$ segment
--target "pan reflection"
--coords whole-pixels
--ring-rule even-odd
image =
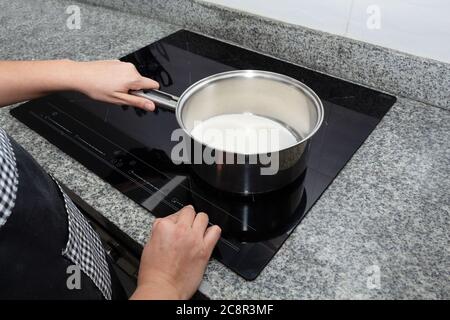
[[[190,175],[189,182],[193,204],[196,210],[208,213],[211,223],[219,225],[222,229],[222,236],[228,239],[232,239],[241,242],[254,242],[272,239],[285,233],[290,231],[303,217],[305,213],[306,199],[306,193],[303,186],[304,174],[290,185],[282,189],[268,193],[246,196],[227,193],[213,188],[194,175]]]

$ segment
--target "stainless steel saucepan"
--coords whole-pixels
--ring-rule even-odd
[[[287,76],[271,72],[251,70],[241,70],[221,73],[202,79],[189,87],[179,98],[175,96],[156,90],[133,91],[133,94],[146,98],[155,102],[158,106],[175,111],[178,124],[192,144],[190,155],[192,168],[195,173],[209,184],[224,191],[242,194],[262,193],[278,189],[292,182],[305,171],[310,141],[312,136],[316,133],[322,124],[324,113],[323,106],[317,95],[308,87],[302,83]],[[204,150],[211,147],[193,137],[191,132],[197,123],[219,115],[248,113],[268,118],[276,121],[284,126],[296,137],[296,142],[286,148],[266,154],[251,155],[222,150],[212,150],[216,157],[229,160],[211,164],[203,162],[199,163],[193,162],[194,150]],[[277,170],[273,170],[275,160],[277,164]],[[237,159],[245,159],[244,163]]]

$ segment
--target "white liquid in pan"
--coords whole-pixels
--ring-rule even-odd
[[[226,114],[212,117],[199,123],[194,124],[191,134],[195,139],[212,148],[236,153],[247,154],[265,153],[278,151],[296,144],[298,138],[287,128],[280,123],[271,119],[261,116],[245,113],[240,114]]]

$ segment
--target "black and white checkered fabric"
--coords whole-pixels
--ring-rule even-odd
[[[111,278],[104,250],[98,235],[89,224],[87,220],[55,180],[64,198],[66,210],[68,215],[68,219],[69,233],[67,245],[62,254],[79,267],[93,282],[102,293],[106,300],[111,300],[112,295],[111,282]]]
[[[6,133],[3,129],[0,128],[0,228],[6,223],[14,207],[15,203],[18,186],[18,172],[14,152],[12,146]]]

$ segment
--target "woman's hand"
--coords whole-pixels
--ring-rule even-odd
[[[96,100],[117,104],[125,104],[140,108],[149,111],[153,111],[155,107],[154,103],[144,98],[129,94],[129,90],[156,89],[160,88],[158,82],[148,78],[141,76],[133,64],[114,60],[108,60],[106,61],[80,62],[76,62],[73,68],[76,68],[71,72],[74,76],[74,89],[83,93]]]
[[[204,213],[196,214],[192,206],[188,206],[170,216],[155,221],[151,238],[144,249],[141,259],[138,282],[138,286],[131,299],[188,299],[195,293],[201,282],[206,267],[213,250],[220,236],[221,230],[218,226],[212,226],[208,228],[208,216]]]
[[[40,97],[44,95],[59,91],[79,91],[94,99],[116,104],[125,104],[151,111],[155,108],[154,103],[144,98],[134,96],[129,94],[129,90],[152,89],[159,89],[159,84],[153,80],[141,76],[133,64],[116,60],[104,61],[80,62],[68,60],[54,60],[52,61],[0,61],[0,107]]]

